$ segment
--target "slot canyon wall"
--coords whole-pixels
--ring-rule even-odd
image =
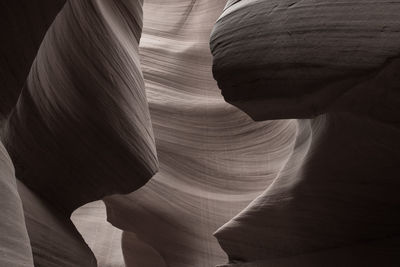
[[[257,121],[276,119],[297,118],[300,126],[308,129],[310,136],[308,152],[300,159],[296,154],[301,148],[296,145],[302,138],[298,135],[293,155],[272,185],[242,212],[217,231],[216,236],[232,263],[237,262],[244,266],[339,266],[394,266],[399,264],[400,241],[399,236],[400,217],[397,211],[400,203],[397,191],[399,187],[400,137],[400,85],[399,74],[400,22],[396,15],[400,10],[400,2],[394,1],[264,1],[250,0],[246,1],[229,1],[223,13],[216,23],[210,42],[213,55],[213,73],[226,100],[244,111]],[[297,168],[292,168],[300,160]]]
[[[159,172],[143,187],[129,195],[108,197],[105,201],[109,220],[115,226],[124,230],[123,239],[123,251],[129,266],[213,266],[228,261],[213,235],[215,231],[243,209],[271,183],[292,151],[298,124],[292,120],[264,122],[254,122],[246,114],[226,103],[222,97],[215,81],[212,76],[212,58],[209,47],[210,34],[214,24],[223,9],[225,2],[204,0],[192,1],[175,1],[145,0],[144,5],[144,25],[140,46],[141,61],[154,131],[160,168]]]
[[[0,145],[0,266],[65,266],[194,267],[217,266],[238,267],[299,266],[398,266],[400,262],[399,214],[400,108],[399,52],[400,48],[400,1],[355,1],[171,0],[167,1],[155,0],[15,0],[0,3],[0,18],[2,34],[7,37],[1,42]]]
[[[22,0],[10,5],[4,4],[16,14],[10,13],[2,18],[2,26],[13,31],[15,36],[1,45],[4,56],[2,76],[11,81],[16,80],[7,88],[9,92],[20,92],[17,104],[11,93],[9,98],[3,98],[12,109],[4,109],[2,124],[2,140],[14,164],[20,199],[16,198],[14,184],[6,191],[8,200],[16,205],[22,202],[27,233],[30,239],[31,255],[29,265],[33,261],[35,266],[97,266],[95,257],[70,219],[72,211],[84,204],[112,194],[131,192],[145,184],[158,170],[154,139],[139,59],[138,48],[142,25],[142,1],[78,1],[56,2],[47,6],[46,0],[34,9],[31,2]],[[25,68],[14,67],[17,63],[31,68],[25,80],[18,80],[25,72]],[[21,266],[18,258],[13,261],[5,257],[8,266]],[[19,229],[19,236],[9,238],[15,243],[27,234]],[[6,169],[4,177],[15,183],[11,170]],[[4,217],[5,225],[13,224],[12,217]],[[15,249],[6,246],[0,250],[5,253]],[[12,61],[12,55],[6,54],[15,51],[17,62]],[[36,53],[31,43],[40,45]],[[12,169],[12,165],[7,163],[4,168]],[[16,36],[18,32],[27,36]]]

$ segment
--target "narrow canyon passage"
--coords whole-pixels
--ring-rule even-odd
[[[197,1],[144,1],[144,25],[140,46],[140,55],[160,166],[160,171],[143,187],[127,196],[115,196],[106,199],[110,223],[126,231],[135,233],[137,238],[153,248],[168,266],[212,266],[226,262],[227,258],[213,235],[215,231],[243,209],[271,183],[291,153],[298,124],[293,120],[264,122],[254,122],[244,113],[224,101],[212,75],[212,59],[209,47],[209,37],[214,23],[225,5],[224,1],[201,0]],[[137,261],[144,253],[135,253],[135,242],[141,242],[137,239],[124,238],[123,245],[130,266],[155,266],[150,262],[157,257],[151,254],[150,258]]]
[[[0,28],[3,38],[0,48],[0,267],[124,267],[283,267],[400,266],[400,179],[400,5],[400,1],[257,0],[5,0],[0,5]]]

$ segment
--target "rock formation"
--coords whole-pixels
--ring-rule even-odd
[[[165,262],[167,266],[180,267],[194,266],[203,267],[213,266],[227,260],[212,233],[243,209],[270,184],[291,152],[298,125],[294,120],[255,123],[239,110],[224,102],[211,72],[212,59],[209,47],[209,37],[214,23],[221,12],[224,5],[223,1],[206,0],[190,1],[174,1],[146,0],[144,4],[144,27],[140,47],[141,59],[161,170],[144,187],[126,196],[114,196],[106,199],[109,220],[117,227],[125,230],[123,237],[123,250],[129,266],[161,266],[152,261]]]
[[[71,217],[72,221],[92,251],[96,258],[98,266],[124,267],[125,265],[124,259],[121,246],[122,235],[122,231],[114,227],[109,223],[107,221],[106,210],[103,201],[96,201],[85,205],[74,211]]]
[[[296,145],[305,144],[302,135],[298,136],[293,154],[282,171],[269,188],[243,211],[220,229],[215,234],[234,266],[264,266],[285,263],[285,258],[293,258],[292,263],[299,259],[298,266],[319,266],[321,255],[330,255],[330,266],[342,266],[349,263],[353,266],[361,266],[373,258],[385,266],[398,265],[400,216],[397,211],[400,206],[400,198],[396,192],[400,182],[397,178],[400,171],[400,107],[399,80],[400,24],[396,14],[400,11],[400,2],[386,1],[359,1],[355,2],[319,1],[230,1],[216,24],[211,37],[211,48],[214,58],[213,73],[226,100],[240,108],[256,120],[299,118],[312,118],[298,121],[302,128],[307,129],[307,147]]]
[[[157,170],[154,142],[137,50],[141,27],[131,18],[141,19],[140,1],[68,1],[50,28],[41,46],[18,102],[5,127],[5,144],[12,158],[22,169],[17,169],[17,177],[26,185],[48,200],[69,213],[81,205],[114,193],[129,193],[146,183]]]
[[[5,253],[4,260],[10,260],[16,253],[13,264],[32,263],[32,252],[35,266],[96,266],[96,260],[69,218],[73,210],[86,203],[116,193],[129,193],[145,184],[158,169],[154,140],[138,53],[138,46],[142,24],[142,1],[85,1],[71,0],[61,9],[63,2],[55,1],[46,6],[45,0],[30,10],[33,5],[30,1],[17,1],[0,4],[5,7],[4,28],[10,32],[10,38],[2,44],[2,66],[6,71],[2,74],[5,98],[2,107],[3,116],[8,118],[2,122],[2,139],[15,166],[20,199],[16,193],[15,179],[12,171],[4,169],[5,197],[5,210],[15,207],[15,237],[11,236],[0,244],[1,251]],[[17,104],[13,103],[15,95],[22,89]],[[6,224],[1,232],[11,230]],[[51,25],[52,20],[60,8],[61,10]],[[8,167],[12,170],[12,162],[6,162]],[[20,206],[22,198],[24,217]],[[26,229],[20,227],[26,220]],[[9,116],[8,110],[15,105]]]
[[[22,203],[17,190],[17,184],[14,172],[14,167],[2,143],[0,143],[0,208],[2,215],[0,222],[0,265],[13,267],[24,266],[33,266],[32,252],[28,235],[25,225],[25,220],[22,205]]]
[[[18,181],[18,191],[23,203],[24,215],[33,255],[34,266],[55,267],[63,266],[68,267],[83,266],[92,267],[97,266],[96,258],[75,227],[71,220],[50,203],[40,198],[37,194],[33,192],[22,183]]]
[[[0,207],[3,215],[0,219],[0,266],[54,266],[205,267],[218,265],[232,267],[277,266],[398,266],[400,249],[400,198],[398,193],[400,165],[400,19],[400,1],[229,0],[225,1],[203,0],[40,0],[11,0],[0,3],[0,20],[3,39],[0,45],[0,115]]]
[[[23,266],[45,266],[49,267],[64,266],[96,266],[96,259],[70,220],[66,218],[50,204],[42,200],[28,188],[14,177],[14,167],[3,145],[0,142],[0,167],[1,199],[0,203],[2,214],[0,222],[0,266],[18,267]]]
[[[214,75],[227,101],[241,108],[255,120],[261,120],[283,118],[308,118],[330,111],[334,103],[343,98],[344,93],[350,94],[349,89],[366,80],[367,75],[373,75],[387,63],[388,59],[398,56],[400,43],[399,21],[396,15],[400,7],[400,3],[393,1],[320,1],[316,3],[312,1],[229,1],[215,26],[211,41],[214,64]],[[377,96],[369,92],[358,105],[365,105]]]
[[[4,118],[15,105],[38,49],[47,30],[55,17],[64,5],[65,0],[41,0],[37,1],[23,0],[16,0],[14,1],[1,1],[0,6],[0,30],[3,37],[0,43],[0,51],[1,55],[0,64],[0,81],[1,85],[0,96],[0,120]]]

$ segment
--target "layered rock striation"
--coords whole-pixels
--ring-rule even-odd
[[[86,203],[116,193],[129,193],[145,184],[158,169],[154,140],[138,53],[138,46],[142,25],[142,1],[66,1],[41,1],[33,3],[21,0],[1,3],[2,34],[9,36],[1,43],[1,80],[3,87],[1,91],[1,136],[15,167],[17,182],[15,179],[13,165],[2,146],[1,183],[5,185],[2,204],[9,218],[2,218],[1,233],[13,233],[5,236],[0,245],[1,259],[5,266],[58,266],[97,266],[96,259],[69,218],[73,210]]]
[[[111,194],[131,192],[145,184],[157,170],[157,161],[151,124],[137,49],[141,31],[141,1],[68,1],[45,36],[17,104],[6,123],[4,137],[5,143],[10,154],[17,166],[17,177],[30,188],[65,212],[70,213],[79,206]]]
[[[0,221],[0,265],[13,267],[22,266],[33,266],[33,260],[29,237],[25,225],[25,219],[21,200],[17,188],[17,180],[16,182],[14,167],[9,156],[2,143],[0,141],[0,199],[0,208],[2,213],[2,217]]]
[[[337,267],[350,263],[360,267],[368,259],[379,259],[380,263],[389,266],[398,264],[400,217],[397,212],[400,202],[397,192],[399,186],[400,138],[399,80],[400,22],[396,15],[400,10],[400,1],[366,1],[346,2],[340,1],[229,1],[216,24],[211,37],[211,49],[214,57],[213,72],[226,100],[240,108],[256,120],[296,118],[306,134],[297,137],[296,144],[308,144],[295,147],[293,154],[279,175],[267,190],[238,215],[218,230],[215,234],[233,264],[240,266],[262,266],[281,262],[285,266],[285,258],[299,259],[300,266],[320,266],[322,254],[330,255]]]
[[[145,0],[144,5],[144,25],[140,48],[141,60],[161,170],[142,188],[126,196],[114,196],[106,199],[109,221],[114,225],[124,230],[123,239],[123,252],[129,266],[172,266],[176,267],[197,266],[213,266],[227,260],[212,233],[243,209],[271,183],[292,151],[298,124],[293,120],[255,123],[239,110],[224,102],[211,71],[212,59],[209,47],[209,37],[214,23],[224,7],[223,1],[201,0],[196,1],[182,0],[166,1],[154,0]]]

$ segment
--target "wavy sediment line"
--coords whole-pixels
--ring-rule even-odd
[[[16,167],[16,176],[23,182],[18,182],[18,189],[23,203],[24,215],[15,226],[25,222],[31,245],[34,264],[40,266],[96,266],[96,259],[69,218],[72,211],[85,203],[116,193],[129,193],[146,183],[158,169],[154,140],[138,53],[138,44],[141,33],[142,13],[142,1],[84,1],[72,0],[67,2],[51,25],[52,20],[63,5],[64,1],[52,1],[46,6],[43,1],[34,4],[30,11],[30,3],[14,2],[6,6],[4,19],[17,23],[15,28],[10,26],[13,35],[1,46],[5,61],[2,67],[7,68],[10,73],[1,73],[13,87],[7,88],[4,109],[4,116],[8,114],[8,106],[13,106],[13,93],[17,94],[24,87],[16,105],[2,127],[2,138]],[[15,45],[10,53],[3,51]],[[21,67],[13,74],[14,66]],[[28,71],[35,55],[35,59],[28,75]],[[14,62],[9,59],[16,53]],[[10,14],[18,14],[10,19]],[[36,54],[35,48],[41,46]],[[16,32],[22,35],[15,37]],[[29,239],[25,245],[29,247]],[[15,201],[15,205],[22,201]]]
[[[151,124],[137,49],[140,25],[133,22],[131,15],[137,15],[140,22],[141,2],[120,1],[108,2],[74,0],[67,3],[54,22],[44,39],[18,102],[5,127],[5,143],[13,159],[21,169],[17,167],[17,176],[23,183],[67,213],[84,204],[114,193],[129,193],[145,184],[157,170],[157,161]],[[113,28],[113,23],[118,25],[119,33]],[[124,35],[126,39],[121,39],[121,32],[128,33]],[[107,14],[104,14],[104,4],[107,8]]]
[[[106,198],[108,220],[114,225],[124,230],[127,238],[123,239],[123,247],[125,258],[130,257],[128,266],[151,266],[150,257],[171,266],[212,266],[227,260],[212,233],[238,213],[267,188],[274,179],[286,160],[292,152],[297,126],[295,121],[254,122],[240,111],[224,102],[211,73],[212,58],[209,49],[209,37],[213,24],[226,4],[221,1],[200,0],[195,2],[174,0],[167,3],[160,1],[144,1],[144,25],[140,48],[141,60],[155,136],[160,167],[160,171],[142,188],[126,196],[114,196]],[[135,247],[147,247],[147,254],[136,255],[140,258],[136,263],[131,253]],[[186,19],[181,21],[185,13]]]
[[[303,140],[300,129],[296,142],[308,145],[296,146],[287,163],[271,186],[244,210],[216,232],[216,237],[229,258],[230,266],[287,266],[296,262],[296,266],[314,266],[371,265],[378,258],[379,265],[392,266],[398,264],[398,240],[400,221],[397,211],[400,201],[397,192],[400,154],[399,107],[399,71],[400,24],[396,14],[400,11],[400,3],[395,1],[382,1],[378,3],[370,0],[354,1],[271,1],[243,0],[230,1],[216,24],[212,34],[210,44],[213,55],[213,73],[226,100],[238,107],[258,121],[276,119],[297,118],[301,130],[305,125],[310,137]],[[387,242],[388,237],[394,237],[394,242]],[[375,242],[383,246],[368,245]]]
[[[24,214],[21,200],[17,190],[17,184],[14,172],[14,167],[9,156],[2,143],[0,142],[0,207],[2,213],[2,217],[0,221],[0,265],[13,267],[24,266],[33,266],[33,258],[29,238],[25,224]]]

